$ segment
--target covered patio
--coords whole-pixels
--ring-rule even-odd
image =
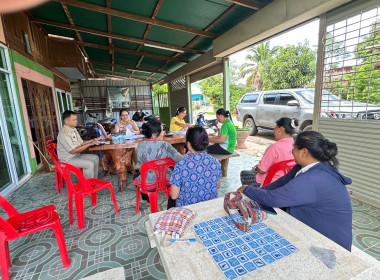
[[[85,200],[85,230],[78,230],[76,220],[71,227],[69,223],[67,192],[65,188],[59,195],[55,190],[55,179],[54,172],[36,175],[24,185],[12,194],[9,200],[20,212],[31,210],[51,203],[57,207],[62,224],[71,265],[67,268],[63,268],[59,251],[52,230],[45,230],[10,243],[12,267],[9,271],[11,279],[80,279],[112,268],[123,267],[126,279],[167,279],[157,248],[151,249],[145,226],[150,210],[148,203],[140,205],[140,212],[134,217],[136,191],[131,182],[132,176],[129,176],[127,189],[123,192],[117,192],[117,176],[113,175],[103,178],[112,181],[120,212],[119,216],[115,214],[109,192],[104,190],[99,193],[97,206],[91,207],[90,197]],[[354,212],[353,221],[353,245],[368,254],[380,260],[380,245],[377,241],[380,209],[359,200],[352,198],[352,204]],[[223,197],[225,193],[236,190],[239,185],[237,181],[241,170],[251,168],[258,159],[241,152],[239,157],[230,159],[228,177],[223,177],[219,196]],[[167,204],[165,195],[161,194],[159,198],[159,211],[165,210]],[[376,279],[378,274],[374,274],[372,279]]]

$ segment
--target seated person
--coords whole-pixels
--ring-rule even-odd
[[[113,132],[115,133],[122,132],[126,132],[126,130],[127,128],[131,130],[134,134],[140,134],[140,130],[137,125],[135,121],[129,119],[129,114],[127,110],[128,109],[121,109],[120,112],[120,116],[121,120],[116,123]]]
[[[294,159],[292,153],[293,145],[294,141],[292,136],[297,125],[298,127],[298,122],[296,119],[292,119],[284,117],[276,121],[276,125],[274,129],[274,137],[277,142],[270,145],[266,150],[262,158],[258,164],[251,170],[245,170],[240,173],[240,177],[242,185],[250,185],[258,187],[264,182],[265,178],[270,167],[275,164],[282,161]],[[279,178],[285,174],[281,170],[274,175],[272,182],[276,181]]]
[[[162,125],[160,121],[154,120],[153,119],[148,121],[142,125],[142,133],[147,139],[138,143],[137,150],[137,154],[138,160],[141,165],[146,162],[157,159],[170,157],[172,159],[176,162],[178,162],[185,158],[185,156],[180,154],[172,145],[162,140],[163,140],[163,136]],[[147,188],[149,188],[149,183],[154,183],[156,179],[154,172],[149,172],[146,177]],[[135,178],[132,185],[141,186],[141,181],[140,174],[139,172],[135,174]],[[172,171],[169,169],[167,173],[167,178],[169,179]],[[142,197],[144,200],[148,200],[148,196],[142,193]]]
[[[186,144],[189,151],[188,157],[176,164],[170,180],[171,186],[171,199],[176,200],[175,205],[171,205],[168,202],[168,206],[183,206],[213,199],[218,198],[218,190],[220,186],[222,174],[220,164],[217,159],[207,154],[206,149],[209,143],[207,134],[204,128],[200,125],[196,125],[190,128],[189,128],[186,134]]]
[[[71,111],[65,111],[62,115],[64,125],[61,129],[58,135],[57,140],[57,153],[59,161],[61,161],[83,169],[83,174],[87,179],[92,178],[98,178],[99,157],[95,154],[80,154],[85,150],[92,145],[99,145],[99,140],[105,139],[104,137],[100,137],[87,141],[83,141],[80,136],[76,128],[77,124],[77,117],[75,112]]]
[[[293,155],[297,164],[291,171],[276,181],[262,188],[256,188],[252,186],[241,186],[238,190],[257,202],[273,207],[288,207],[287,212],[291,215],[350,251],[352,243],[352,213],[351,200],[346,185],[351,184],[352,180],[338,172],[338,161],[336,157],[338,150],[337,145],[322,136],[319,132],[313,131],[304,131],[299,134],[295,140],[293,151]]]
[[[210,137],[210,142],[217,144],[211,145],[207,148],[207,152],[211,154],[233,154],[236,144],[237,133],[233,123],[231,120],[231,115],[229,111],[225,111],[222,107],[216,111],[216,117],[219,122],[223,124],[221,128],[219,136]]]
[[[192,126],[192,124],[186,123],[184,119],[184,118],[186,115],[186,109],[183,107],[179,107],[176,112],[175,117],[172,118],[170,124],[170,129],[169,131],[170,133],[177,132],[184,130],[188,129],[187,128]]]

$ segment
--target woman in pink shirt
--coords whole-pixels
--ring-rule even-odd
[[[292,153],[293,145],[294,141],[292,136],[296,127],[298,126],[298,120],[284,117],[276,121],[276,126],[274,129],[274,136],[277,142],[272,144],[266,150],[263,156],[258,165],[257,165],[251,170],[245,170],[240,173],[240,177],[242,185],[250,185],[260,187],[261,183],[264,181],[268,171],[271,166],[279,162],[287,160],[294,159]],[[282,171],[280,171],[273,176],[272,182],[276,181],[279,178],[284,175]]]

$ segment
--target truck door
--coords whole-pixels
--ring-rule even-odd
[[[256,125],[259,126],[269,128],[274,128],[274,121],[273,117],[275,113],[278,106],[276,103],[277,92],[268,92],[263,94],[262,98],[263,99],[259,101],[258,110],[258,116],[256,121]]]
[[[289,101],[290,101],[294,100],[298,102],[296,98],[294,97],[292,93],[288,92],[280,92],[279,95],[278,104],[277,109],[275,114],[276,120],[280,119],[282,117],[294,118],[299,119],[300,111],[300,107],[298,106],[291,106],[287,105]]]

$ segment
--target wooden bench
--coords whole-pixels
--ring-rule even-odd
[[[208,154],[214,157],[221,163],[222,175],[224,177],[228,176],[227,175],[227,172],[228,168],[229,158],[233,157],[237,157],[241,155],[234,151],[232,154]]]

